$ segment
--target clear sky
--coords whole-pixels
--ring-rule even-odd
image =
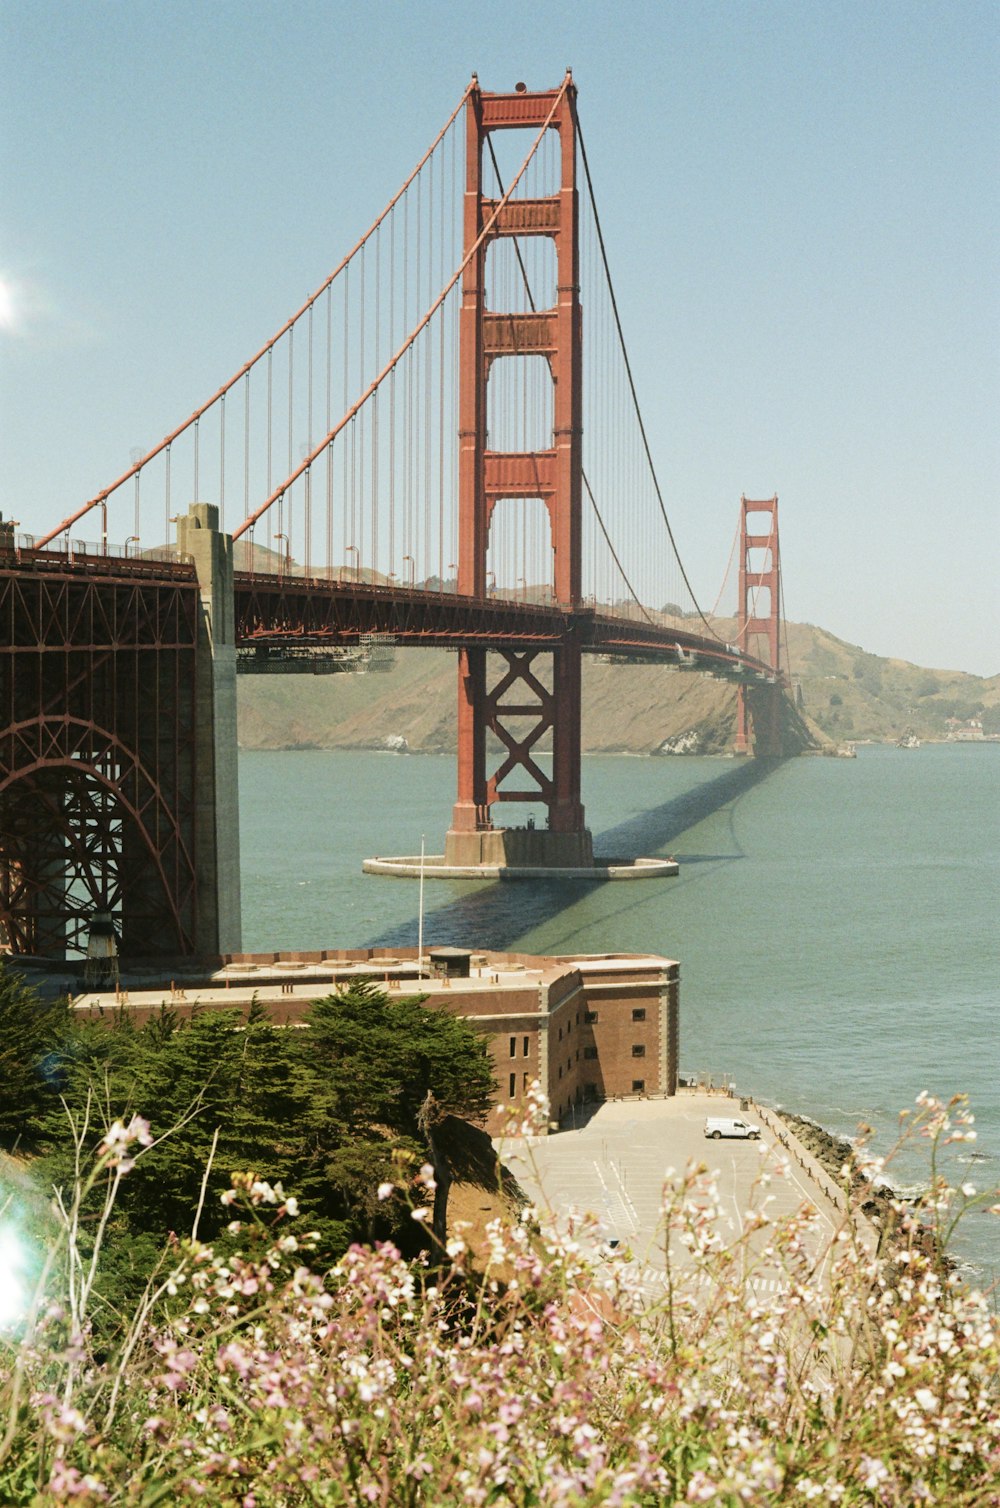
[[[1000,670],[1000,271],[1000,4],[995,0],[662,0],[658,3],[374,0],[359,2],[7,0],[0,9],[0,350],[0,511],[39,533],[109,482],[232,374],[320,282],[396,189],[477,71],[484,88],[552,87],[570,65],[639,392],[678,543],[698,595],[711,604],[727,561],[739,496],[780,496],[786,611],[879,654],[991,676]]]

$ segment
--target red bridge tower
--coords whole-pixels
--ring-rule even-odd
[[[582,362],[579,288],[575,89],[568,76],[559,90],[531,94],[521,86],[512,94],[471,91],[466,108],[467,141],[464,240],[466,255],[475,247],[464,273],[460,322],[459,495],[458,593],[486,597],[488,540],[495,508],[506,498],[541,498],[548,512],[554,561],[554,590],[557,603],[571,609],[579,606],[581,590]],[[529,864],[578,867],[592,864],[592,844],[580,798],[581,645],[571,628],[554,648],[499,651],[499,674],[492,685],[486,649],[466,648],[459,653],[458,724],[458,792],[446,845],[446,864]],[[494,362],[528,354],[546,358],[554,387],[553,432],[549,447],[525,453],[487,449],[487,387]],[[540,130],[547,124],[560,135],[561,169],[559,192],[545,198],[510,197],[506,204],[483,195],[483,150],[490,132],[515,128]],[[554,308],[516,314],[486,308],[486,252],[493,239],[547,235],[556,246],[558,300]],[[546,829],[494,827],[493,812],[496,802],[541,803],[547,810]],[[552,776],[538,765],[534,751],[548,732],[552,738]],[[487,732],[502,744],[502,761],[490,775],[487,771]]]
[[[782,728],[783,680],[780,667],[780,562],[778,528],[778,496],[763,500],[751,500],[741,496],[740,555],[738,598],[737,642],[742,650],[757,655],[773,668],[773,677],[754,683],[739,683],[738,695],[736,753],[765,757],[782,757],[783,750]],[[767,524],[749,524],[750,516],[766,516]]]

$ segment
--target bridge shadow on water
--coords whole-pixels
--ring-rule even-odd
[[[451,882],[475,887],[441,905],[425,907],[424,932],[426,944],[459,946],[474,949],[507,949],[518,936],[553,920],[573,906],[585,892],[597,886],[613,884],[619,887],[675,885],[681,881],[615,881],[599,880],[561,881],[541,879],[535,881],[498,879],[492,882]],[[632,859],[664,852],[694,826],[732,803],[774,773],[781,761],[747,759],[738,761],[720,775],[595,836],[595,853],[619,859]],[[419,917],[381,932],[367,941],[367,947],[412,947],[418,943]],[[682,862],[681,880],[686,866],[734,861],[740,857],[739,852],[722,854],[688,854]],[[447,881],[426,881],[425,894],[433,899],[434,889]]]

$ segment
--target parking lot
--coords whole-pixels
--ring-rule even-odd
[[[767,1197],[767,1215],[773,1220],[808,1203],[818,1208],[820,1219],[814,1239],[817,1253],[824,1250],[843,1217],[793,1157],[788,1155],[764,1120],[750,1111],[741,1116],[739,1101],[701,1091],[684,1091],[670,1099],[603,1103],[593,1111],[583,1125],[548,1136],[506,1144],[502,1158],[539,1209],[552,1212],[561,1222],[574,1215],[593,1214],[596,1224],[582,1237],[582,1245],[596,1256],[627,1263],[648,1292],[662,1291],[666,1265],[660,1216],[665,1175],[670,1168],[680,1175],[690,1165],[703,1165],[716,1173],[722,1213],[717,1228],[726,1245],[744,1234],[748,1209]],[[761,1127],[760,1139],[706,1139],[704,1129],[707,1116],[738,1116]],[[781,1269],[763,1258],[754,1267],[751,1285],[763,1295],[780,1293],[786,1283]],[[671,1262],[686,1267],[692,1261],[684,1246],[671,1242]],[[768,1238],[759,1231],[752,1236],[752,1247],[762,1254]],[[753,1188],[764,1169],[771,1177],[765,1190]],[[607,1242],[618,1242],[625,1255],[609,1257]]]

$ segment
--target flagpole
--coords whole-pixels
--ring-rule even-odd
[[[423,940],[424,918],[424,870],[425,848],[425,835],[421,835],[421,843],[419,880],[419,911],[418,934],[418,977],[422,979],[423,975]]]

